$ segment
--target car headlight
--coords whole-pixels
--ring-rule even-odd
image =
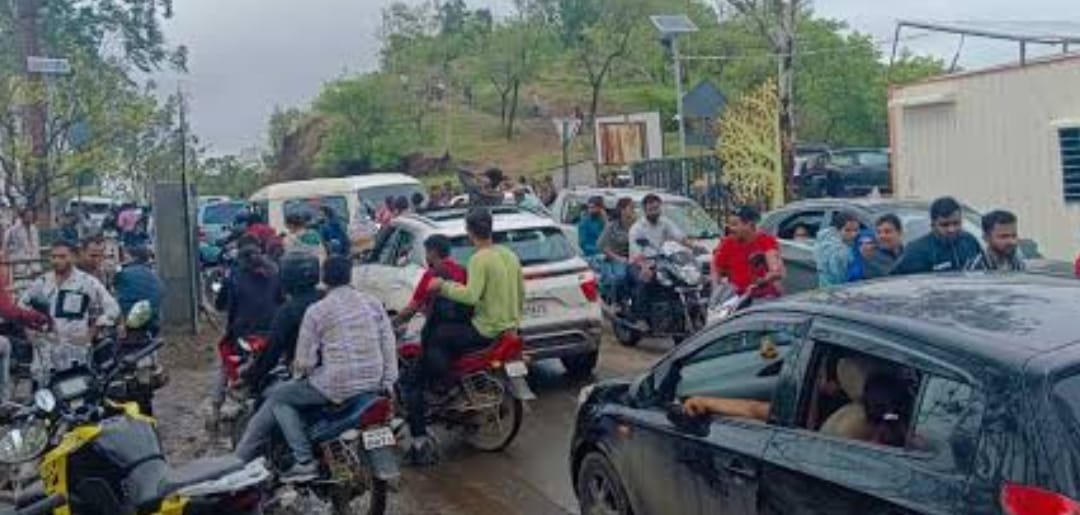
[[[583,386],[579,392],[577,400],[578,406],[580,406],[587,402],[590,397],[595,389],[595,384]]]
[[[27,419],[3,428],[3,434],[0,438],[0,463],[11,464],[18,464],[37,458],[45,449],[49,441],[48,427],[45,421],[36,419]]]

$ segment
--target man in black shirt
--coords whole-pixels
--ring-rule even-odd
[[[952,197],[943,197],[932,202],[930,210],[931,232],[908,245],[893,271],[893,275],[903,275],[939,272],[961,271],[982,253],[982,247],[976,237],[963,229],[963,213],[961,205]]]

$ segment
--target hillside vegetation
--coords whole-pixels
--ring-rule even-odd
[[[514,174],[532,174],[559,166],[561,151],[552,117],[579,115],[587,120],[599,115],[660,110],[668,132],[674,132],[675,97],[670,58],[647,17],[659,13],[687,13],[702,30],[680,40],[680,51],[687,56],[711,56],[685,61],[684,86],[687,91],[701,80],[711,80],[732,101],[776,76],[777,63],[756,21],[740,15],[721,16],[710,3],[698,0],[521,0],[513,15],[497,21],[487,9],[469,9],[463,0],[453,0],[412,5],[394,4],[383,13],[381,64],[378,71],[339,79],[325,85],[310,108],[279,108],[270,121],[268,163],[277,179],[354,174],[377,170],[403,170],[423,176],[458,167],[500,166]],[[849,29],[843,21],[824,19],[807,10],[799,18],[795,66],[798,140],[849,146],[883,146],[887,144],[886,102],[888,86],[943,72],[941,61],[903,52],[891,71],[882,59],[881,42]],[[592,156],[592,136],[586,132],[573,144],[572,159]]]

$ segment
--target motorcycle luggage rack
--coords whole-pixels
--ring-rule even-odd
[[[504,388],[502,384],[488,373],[481,372],[467,375],[462,378],[461,382],[468,404],[464,409],[475,410],[481,410],[495,408],[501,405],[504,392]]]
[[[331,480],[344,484],[357,484],[367,479],[360,476],[366,470],[357,451],[360,444],[358,432],[350,431],[337,438],[324,442],[320,446]]]

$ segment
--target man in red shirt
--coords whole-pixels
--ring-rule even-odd
[[[51,322],[49,316],[34,310],[21,308],[12,297],[9,287],[6,270],[0,270],[0,318],[4,322],[19,326],[27,327],[36,331],[44,330]],[[10,371],[12,351],[11,341],[5,336],[0,336],[0,401],[7,401],[8,385],[10,379]]]
[[[757,226],[760,216],[757,210],[745,205],[728,218],[729,236],[725,237],[714,253],[712,270],[713,282],[718,285],[721,280],[727,280],[740,295],[753,287],[752,298],[775,298],[781,295],[780,281],[784,278],[785,272],[777,240],[771,235],[758,231]]]
[[[405,371],[401,379],[412,443],[406,455],[407,461],[421,465],[433,464],[436,459],[434,443],[428,435],[424,418],[426,410],[425,387],[445,376],[456,356],[452,350],[433,344],[430,340],[435,328],[438,324],[451,322],[468,323],[471,318],[471,312],[467,307],[441,297],[431,291],[430,284],[436,279],[465,284],[467,279],[467,271],[450,256],[452,245],[447,236],[433,235],[424,241],[428,267],[417,285],[409,305],[394,318],[395,327],[402,326],[418,313],[425,315],[425,324],[421,334],[423,353],[420,364]]]

